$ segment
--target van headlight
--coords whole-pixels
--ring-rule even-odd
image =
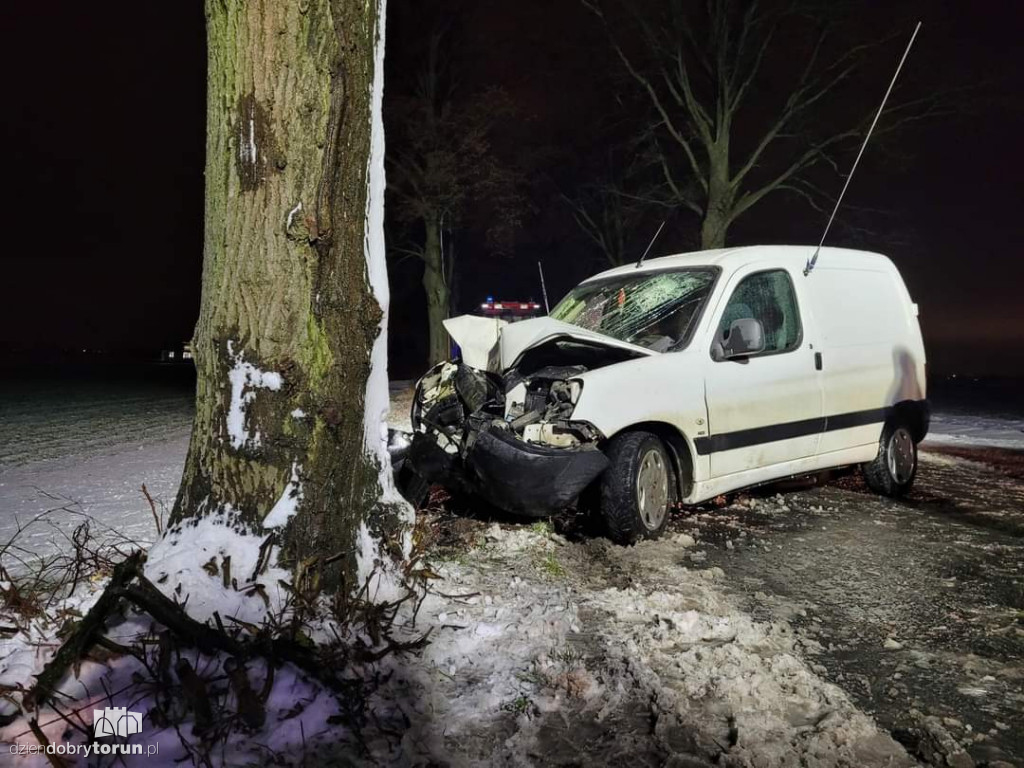
[[[574,406],[576,405],[581,394],[583,386],[582,380],[576,379],[568,381],[569,389],[569,401]]]

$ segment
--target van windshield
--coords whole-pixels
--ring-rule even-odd
[[[588,281],[574,288],[549,314],[552,318],[659,352],[681,349],[688,343],[718,273],[717,269],[704,267],[621,275],[599,280]]]

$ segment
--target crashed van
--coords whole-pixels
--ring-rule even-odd
[[[431,484],[479,496],[509,512],[532,517],[548,515],[581,501],[598,510],[612,539],[627,544],[661,534],[673,504],[695,504],[738,489],[833,468],[860,465],[870,489],[892,497],[908,492],[917,470],[917,446],[928,430],[929,412],[925,395],[925,355],[915,306],[894,264],[881,254],[823,247],[813,270],[805,273],[813,247],[757,246],[680,254],[611,269],[581,282],[546,316],[511,324],[491,318],[461,316],[445,322],[462,357],[433,367],[417,384],[412,410],[412,434],[394,438],[399,486],[417,503]]]

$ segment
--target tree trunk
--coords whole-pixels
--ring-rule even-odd
[[[262,534],[264,527],[282,527],[283,563],[314,570],[323,587],[353,586],[366,530],[395,542],[405,510],[391,497],[381,421],[387,404],[382,355],[388,290],[377,260],[382,258],[383,132],[379,125],[385,0],[207,0],[208,86],[205,235],[200,315],[192,344],[198,377],[195,420],[181,487],[172,514],[172,524],[200,515],[221,514],[238,530]]]
[[[716,142],[708,147],[709,165],[707,203],[701,229],[701,249],[713,249],[725,247],[728,227],[730,223],[735,199],[735,195],[729,172],[729,145],[727,130]]]
[[[443,256],[440,239],[440,223],[438,217],[426,217],[424,221],[426,230],[424,253],[425,266],[423,280],[427,301],[429,336],[429,360],[430,366],[450,358],[448,335],[443,326],[443,321],[448,318],[450,309],[450,290],[446,279]]]

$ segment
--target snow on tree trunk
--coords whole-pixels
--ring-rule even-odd
[[[207,0],[208,90],[205,238],[200,316],[192,343],[198,375],[195,422],[181,486],[171,522],[186,530],[195,519],[221,519],[238,532],[263,537],[272,529],[280,532],[280,563],[316,577],[323,588],[360,587],[383,549],[394,558],[407,554],[409,508],[394,491],[386,448],[386,327],[388,295],[383,246],[383,129],[381,120],[385,0]]]

